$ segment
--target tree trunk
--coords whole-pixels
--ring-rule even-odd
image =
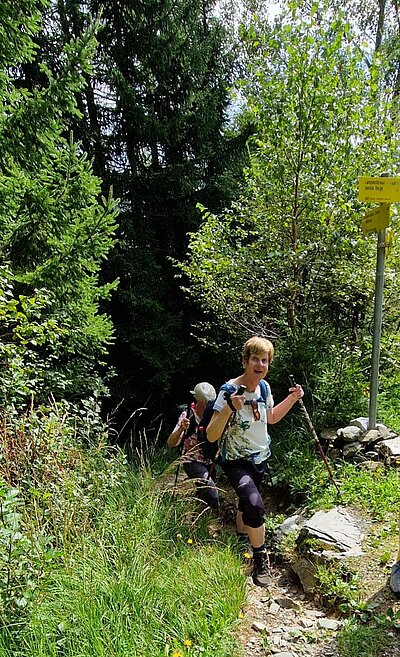
[[[384,27],[386,0],[379,0],[379,11],[377,28],[375,42],[375,53],[378,53],[380,50],[382,42]]]

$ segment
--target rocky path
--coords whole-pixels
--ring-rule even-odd
[[[337,636],[345,621],[335,609],[325,608],[310,594],[305,594],[298,579],[288,567],[276,561],[272,555],[271,569],[273,577],[273,586],[268,590],[255,586],[250,575],[251,563],[244,567],[248,569],[247,588],[247,602],[243,612],[243,619],[238,628],[236,636],[243,649],[243,657],[349,657],[338,647]],[[222,531],[235,532],[236,499],[232,490],[222,482],[221,493],[221,508],[218,514],[213,513],[213,519],[209,526],[210,535],[217,537]],[[377,606],[377,612],[391,608],[394,613],[400,613],[400,601],[395,601],[386,581],[385,574],[380,564],[374,580],[371,573],[371,598]],[[268,487],[262,492],[268,514],[284,513],[284,503],[277,504],[277,496]],[[400,643],[397,632],[390,650],[381,652],[379,657],[400,657]],[[182,484],[186,480],[182,477]]]
[[[305,594],[296,576],[291,573],[290,569],[281,564],[271,562],[271,570],[273,578],[273,588],[266,590],[254,585],[251,576],[251,562],[249,561],[244,567],[248,569],[247,588],[247,604],[243,612],[244,617],[239,629],[238,639],[243,649],[243,657],[265,657],[269,655],[276,657],[342,657],[338,651],[335,637],[343,621],[334,613],[318,606],[317,602],[309,595]],[[227,486],[221,498],[223,513],[222,524],[234,532],[235,504],[235,497]],[[268,513],[274,514],[283,511],[277,507],[276,498],[267,487],[262,493]]]
[[[309,594],[305,594],[298,579],[289,567],[277,562],[271,564],[274,585],[268,590],[255,586],[250,575],[252,563],[248,562],[247,595],[247,604],[243,612],[244,617],[238,632],[238,638],[243,650],[243,657],[348,657],[340,649],[337,640],[337,636],[346,619],[333,609],[324,608],[318,599]],[[383,612],[390,608],[396,613],[400,611],[400,602],[395,600],[389,588],[386,575],[381,566],[370,583],[371,599],[376,605],[376,612]],[[225,488],[224,502],[230,509],[223,522],[226,528],[230,523],[234,532],[234,500]],[[400,645],[398,633],[393,634],[394,644],[386,653],[383,648],[380,657],[400,657]],[[269,513],[283,512],[276,505],[276,498],[267,489],[264,498]]]
[[[244,613],[244,619],[239,632],[239,640],[243,648],[243,657],[347,657],[339,648],[336,639],[337,634],[345,620],[333,612],[318,606],[315,600],[304,594],[301,588],[282,567],[272,566],[274,584],[272,590],[266,591],[254,585],[250,576],[248,578],[248,603]],[[395,613],[400,611],[400,601],[394,601],[387,587],[383,587],[383,606],[392,608]],[[400,643],[398,639],[398,632],[393,631],[394,644],[388,650],[381,653],[381,657],[400,657]]]
[[[323,609],[317,607],[314,601],[307,598],[300,588],[281,567],[271,566],[274,582],[273,588],[267,592],[253,584],[251,577],[248,578],[248,605],[244,614],[245,618],[239,636],[243,649],[244,657],[253,657],[271,655],[278,657],[336,657],[338,654],[335,635],[342,622],[332,614]]]

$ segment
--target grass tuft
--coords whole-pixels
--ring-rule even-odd
[[[144,473],[135,473],[125,482],[118,492],[114,491],[103,509],[98,509],[98,529],[89,536],[84,536],[72,552],[65,556],[65,566],[53,572],[42,592],[42,596],[22,631],[3,630],[2,637],[19,657],[50,657],[61,654],[65,657],[172,657],[174,652],[207,657],[226,657],[236,654],[232,633],[245,599],[245,579],[238,556],[228,542],[211,542],[202,525],[186,524],[187,506],[156,489],[155,483]]]

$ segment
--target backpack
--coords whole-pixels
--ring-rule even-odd
[[[224,430],[220,439],[212,442],[207,439],[207,432],[206,430],[214,411],[214,400],[208,402],[202,417],[199,427],[199,442],[201,446],[204,457],[213,461],[214,461],[220,448],[225,429]],[[223,390],[225,398],[231,396],[238,388],[234,385],[226,383],[221,386],[220,391]],[[266,402],[268,394],[268,388],[266,382],[262,379],[259,385],[260,385],[261,397],[257,400]],[[217,462],[224,460],[223,454],[218,456]]]

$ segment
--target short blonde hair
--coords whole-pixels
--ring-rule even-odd
[[[242,360],[244,367],[248,364],[251,354],[259,355],[259,354],[267,352],[268,356],[269,363],[271,363],[273,359],[274,355],[274,346],[268,339],[257,336],[253,336],[245,342],[242,352]]]

